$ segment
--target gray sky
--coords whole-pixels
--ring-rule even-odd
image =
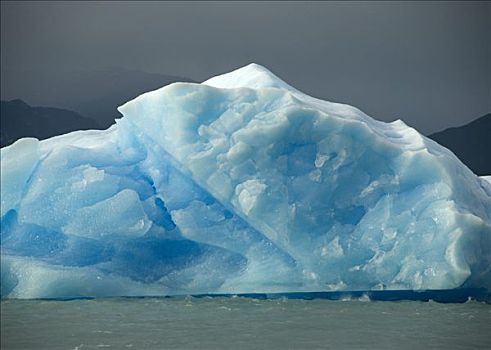
[[[282,78],[302,91],[327,100],[346,103],[356,106],[377,119],[389,121],[398,118],[426,133],[465,123],[491,111],[491,2],[196,2],[1,2],[1,68],[16,71],[55,71],[92,70],[110,67],[119,67],[186,77],[200,81],[217,74],[254,62],[264,65]]]

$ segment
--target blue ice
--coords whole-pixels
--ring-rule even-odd
[[[400,121],[389,123],[378,122],[354,107],[315,99],[296,90],[259,65],[253,64],[210,79],[200,84],[175,83],[137,97],[118,108],[124,117],[106,131],[78,131],[42,141],[26,137],[1,150],[1,292],[3,297],[22,298],[94,296],[129,296],[215,293],[261,293],[309,291],[454,289],[460,287],[491,288],[491,182],[475,175],[449,151]]]

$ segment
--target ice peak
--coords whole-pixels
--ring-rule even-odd
[[[266,88],[268,87],[285,89],[292,91],[296,91],[296,89],[286,83],[265,67],[255,63],[250,63],[250,64],[227,73],[213,77],[203,82],[202,84],[219,88],[234,88],[247,87],[255,89],[260,88]]]

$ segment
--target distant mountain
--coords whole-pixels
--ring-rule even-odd
[[[464,126],[451,128],[429,135],[429,137],[444,146],[448,148],[464,162],[471,170],[478,175],[491,175],[491,112]]]
[[[116,109],[120,105],[147,91],[151,91],[173,82],[193,82],[190,78],[144,72],[119,68],[109,68],[100,70],[86,71],[72,71],[68,72],[58,71],[43,72],[2,70],[2,99],[9,99],[20,98],[32,105],[43,106],[55,106],[75,111],[84,116],[92,118],[105,128],[114,123],[114,119],[122,117]]]
[[[9,145],[18,139],[24,137],[35,137],[39,139],[43,139],[77,130],[96,129],[100,129],[99,124],[92,119],[86,118],[75,112],[63,109],[44,107],[31,107],[22,100],[19,99],[10,101],[0,101],[0,146],[3,147]]]

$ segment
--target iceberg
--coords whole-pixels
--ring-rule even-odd
[[[491,182],[472,173],[453,153],[398,120],[391,123],[378,122],[352,106],[324,101],[303,94],[255,63],[200,83],[174,83],[142,95],[118,108],[123,117],[105,131],[78,131],[44,140],[25,138],[1,150],[1,297],[16,298],[54,298],[96,296],[134,296],[221,293],[251,293],[395,290],[433,290],[463,288],[491,288]]]

